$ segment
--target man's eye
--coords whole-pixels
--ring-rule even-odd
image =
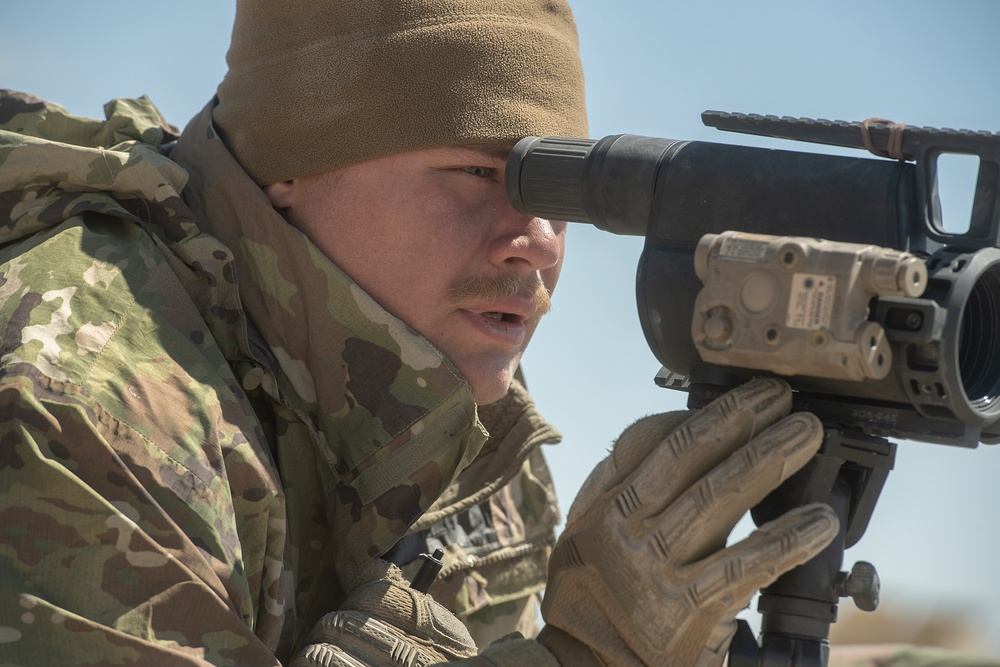
[[[463,171],[479,178],[491,178],[495,176],[496,170],[492,168],[477,166],[469,166],[461,168]]]

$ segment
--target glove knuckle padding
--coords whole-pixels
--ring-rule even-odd
[[[478,652],[468,630],[454,615],[428,595],[411,588],[395,565],[376,559],[357,578],[358,583],[345,601],[341,609],[326,615],[317,623],[307,641],[307,646],[292,665],[306,667],[334,665],[352,665],[349,659],[360,660],[360,664],[392,664],[418,666],[473,656]]]
[[[592,474],[570,512],[565,529],[553,553],[543,611],[546,621],[587,645],[610,664],[685,666],[718,664],[732,634],[733,618],[757,589],[819,552],[837,532],[836,517],[825,505],[797,510],[758,530],[742,542],[726,549],[726,538],[743,515],[815,454],[822,440],[823,426],[810,414],[787,415],[792,400],[785,382],[765,379],[736,388],[697,413],[670,413],[641,420],[624,432],[611,455]]]
[[[769,381],[746,385],[724,395],[708,406],[696,412],[671,432],[658,434],[657,441],[661,443],[636,467],[637,471],[633,484],[641,503],[655,512],[670,504],[681,494],[742,446],[756,434],[785,415],[790,407],[790,391],[784,382]],[[627,431],[618,442],[634,437]]]
[[[310,644],[293,662],[291,667],[367,667],[361,662],[347,654],[339,647],[326,644]]]
[[[756,589],[769,585],[781,574],[805,562],[821,551],[839,531],[839,521],[835,513],[826,505],[816,503],[794,509],[757,529],[749,536],[726,550],[730,554],[728,558],[736,563],[735,569],[746,582],[746,586],[749,591],[745,596],[748,600]]]
[[[813,457],[822,441],[823,431],[819,420],[812,415],[799,413],[786,417],[763,432],[710,471],[682,494],[663,514],[658,523],[661,539],[673,546],[673,556],[679,564],[698,560],[724,547],[729,534],[746,511],[757,503]]]
[[[670,412],[645,417],[628,427],[616,443],[611,453],[596,466],[582,485],[567,517],[567,521],[572,521],[578,515],[584,512],[603,495],[612,492],[640,466],[645,462],[651,451],[660,446],[665,438],[677,429],[690,415],[685,412]]]

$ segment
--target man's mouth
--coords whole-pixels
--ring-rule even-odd
[[[494,304],[484,307],[474,307],[460,310],[466,319],[479,333],[478,341],[488,346],[500,345],[507,349],[512,349],[517,346],[522,345],[528,332],[529,321],[534,314],[530,305],[523,302],[513,301],[507,304]]]
[[[501,321],[512,322],[519,322],[523,320],[523,318],[514,314],[494,311],[480,313],[485,317]]]

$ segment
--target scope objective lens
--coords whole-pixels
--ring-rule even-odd
[[[972,406],[978,410],[985,410],[991,407],[1000,396],[1000,265],[995,264],[982,273],[970,293],[963,310],[958,354],[959,369],[963,387]]]

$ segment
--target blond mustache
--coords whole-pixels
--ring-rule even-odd
[[[551,309],[551,295],[537,275],[533,274],[524,280],[513,274],[505,274],[497,276],[468,278],[453,285],[448,292],[452,302],[481,301],[497,302],[503,299],[523,295],[528,296],[535,307],[536,314],[539,318]]]

